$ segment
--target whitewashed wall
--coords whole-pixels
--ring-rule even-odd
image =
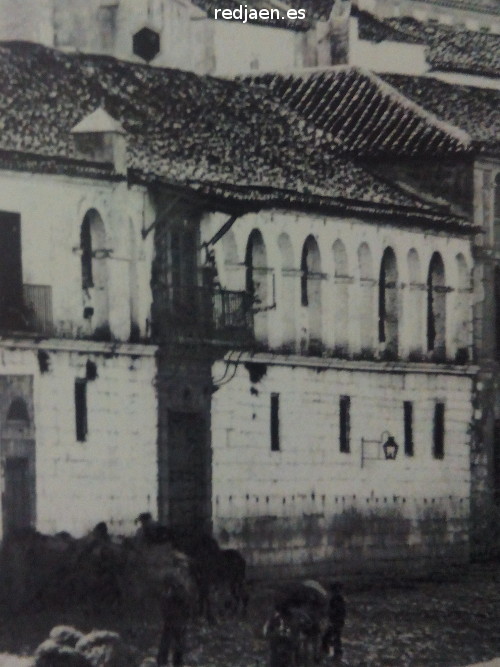
[[[18,0],[0,0],[0,40],[10,40],[19,39],[37,42],[50,46],[54,44],[54,30],[52,13],[51,0],[40,0],[24,2],[18,2]]]
[[[156,0],[149,4],[150,10],[148,14],[148,3],[135,0],[121,0],[118,9],[114,55],[122,59],[145,62],[133,54],[133,35],[146,25],[160,34],[160,52],[151,63],[156,66],[171,67],[195,71],[201,74],[214,71],[213,38],[213,27],[203,12],[187,0],[178,0],[174,2]],[[95,48],[90,50],[100,50]]]
[[[23,283],[52,286],[53,318],[57,332],[69,336],[91,333],[91,324],[83,318],[84,305],[90,305],[84,300],[81,275],[80,230],[86,212],[94,208],[100,214],[105,228],[106,248],[112,251],[106,262],[108,275],[109,321],[112,336],[119,340],[127,340],[130,334],[130,323],[132,311],[143,336],[146,332],[146,321],[149,317],[152,297],[150,287],[153,232],[143,241],[140,231],[154,220],[154,211],[143,188],[129,187],[125,182],[114,183],[80,178],[3,171],[0,175],[0,210],[18,213],[21,217],[21,227]],[[131,271],[135,272],[134,286],[131,286]]]
[[[4,339],[0,347],[0,370],[2,376],[28,375],[33,377],[36,462],[36,528],[46,534],[64,530],[76,535],[83,535],[99,521],[106,521],[112,533],[134,533],[134,518],[142,511],[156,512],[157,486],[157,406],[154,380],[156,369],[153,346],[113,346],[101,343],[68,341],[50,341],[38,345],[24,341]],[[96,364],[98,378],[87,382],[88,435],[85,442],[76,441],[74,386],[76,378],[85,378],[88,359]],[[40,348],[48,353],[50,369],[42,374],[36,357]]]
[[[225,378],[213,398],[212,423],[213,468],[213,521],[218,538],[243,549],[251,565],[269,568],[280,563],[290,568],[327,565],[348,569],[388,566],[424,567],[442,557],[462,561],[467,559],[470,480],[469,452],[472,378],[463,373],[429,366],[418,369],[403,365],[311,359],[260,354],[253,356],[232,354],[232,361],[216,363],[213,370],[214,380]],[[392,433],[400,447],[396,461],[376,460],[377,444],[365,444],[365,461],[361,466],[361,439],[380,440],[384,431]],[[444,459],[434,459],[432,450],[434,405],[438,401],[445,402],[445,432]],[[339,452],[339,396],[350,396],[350,453]],[[270,393],[279,393],[280,451],[270,451]],[[414,456],[404,456],[403,401],[412,401]],[[253,363],[265,372],[260,380],[252,382],[245,363]]]
[[[217,75],[234,75],[258,70],[269,71],[285,71],[304,66],[303,57],[301,50],[303,35],[289,30],[240,23],[236,21],[213,20],[216,70]]]
[[[285,331],[292,327],[295,332],[295,347],[300,350],[300,341],[306,326],[306,309],[301,305],[300,284],[300,267],[302,248],[307,236],[312,235],[317,242],[321,257],[322,342],[327,352],[347,343],[347,351],[354,355],[367,348],[378,351],[378,283],[381,259],[385,248],[389,246],[394,250],[397,261],[400,305],[399,322],[399,357],[404,358],[418,349],[425,354],[427,305],[426,284],[430,260],[434,252],[440,252],[444,263],[446,286],[450,288],[446,296],[446,357],[453,359],[459,346],[472,346],[472,307],[471,278],[472,264],[470,239],[456,235],[419,231],[416,227],[405,229],[393,225],[362,221],[354,218],[339,218],[276,211],[245,215],[236,221],[229,233],[214,246],[220,282],[228,289],[241,290],[245,285],[245,251],[251,231],[257,228],[262,234],[267,254],[268,280],[267,317],[267,345],[277,350],[286,340]],[[333,247],[339,239],[345,247],[347,259],[347,275],[337,278]],[[208,241],[226,220],[222,215],[207,216],[202,224],[202,237]],[[362,243],[369,247],[372,262],[371,279],[363,281],[358,253]],[[410,273],[409,251],[417,251],[419,268],[414,276]],[[460,279],[458,257],[463,257],[467,269],[466,284]],[[285,261],[280,244],[287,237],[291,258]],[[340,292],[347,301],[347,311],[339,313]],[[346,321],[342,332],[336,324],[340,314]],[[366,308],[366,290],[371,290],[371,308]],[[460,325],[465,319],[465,329]],[[371,340],[367,346],[366,335]]]
[[[351,16],[349,27],[349,65],[368,68],[372,71],[382,73],[386,72],[415,75],[422,75],[430,69],[425,56],[426,47],[423,45],[394,42],[387,40],[377,43],[366,40],[359,39],[358,32],[358,19]]]

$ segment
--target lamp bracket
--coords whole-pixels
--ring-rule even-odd
[[[361,438],[361,468],[364,468],[364,462],[368,460],[393,460],[396,458],[399,447],[394,438],[389,431],[385,430],[382,433],[379,439],[373,439]],[[367,446],[371,449],[375,449],[375,453],[367,455]]]

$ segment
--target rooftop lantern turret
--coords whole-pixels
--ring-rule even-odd
[[[127,146],[126,133],[119,121],[115,119],[103,108],[99,107],[80,121],[71,131],[74,141],[75,157],[85,160],[109,163],[113,165],[116,172],[122,174],[126,173],[126,150]]]

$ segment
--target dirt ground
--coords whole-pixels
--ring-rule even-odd
[[[381,580],[369,585],[351,580],[345,582],[345,595],[348,606],[348,616],[344,636],[344,666],[363,667],[460,667],[500,657],[500,563],[471,566],[467,572],[439,581],[433,580],[385,585]],[[144,658],[154,656],[160,632],[159,611],[153,606],[145,611],[134,609],[101,610],[69,609],[63,611],[25,609],[15,615],[7,614],[0,615],[0,666],[11,664],[2,652],[24,656],[29,656],[54,625],[70,624],[86,632],[94,628],[119,631],[127,642],[139,648]],[[190,667],[264,667],[267,663],[267,645],[262,636],[262,627],[272,607],[273,587],[270,582],[256,582],[251,585],[251,602],[247,618],[222,618],[215,627],[198,621],[190,627],[186,665]]]

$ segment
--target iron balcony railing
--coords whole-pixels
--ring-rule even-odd
[[[180,336],[222,340],[228,342],[249,341],[253,335],[253,324],[252,301],[250,295],[246,292],[223,290],[223,289],[194,286],[172,288],[157,291],[154,298],[154,327],[155,335],[165,338]]]
[[[23,292],[24,304],[27,311],[30,330],[45,335],[52,335],[54,330],[53,322],[52,299],[52,286],[26,284],[23,287]]]
[[[12,294],[0,295],[0,331],[5,332],[34,333],[49,336],[53,334],[52,295],[52,288],[49,286],[25,284],[22,288],[22,297],[16,297]]]

